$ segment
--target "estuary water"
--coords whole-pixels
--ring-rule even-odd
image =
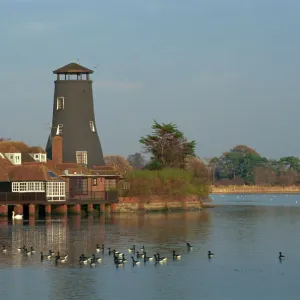
[[[221,206],[199,212],[150,213],[142,215],[130,214],[115,215],[104,217],[75,217],[40,220],[8,221],[0,218],[0,246],[4,245],[7,250],[7,254],[0,253],[0,299],[7,300],[21,299],[40,300],[56,299],[109,300],[161,299],[165,300],[182,299],[242,300],[265,299],[299,299],[300,257],[300,195],[212,195],[213,202]],[[144,245],[148,257],[157,252],[168,258],[167,264],[142,263],[133,267],[128,250],[134,243],[138,250]],[[61,255],[68,254],[68,262],[55,264],[53,259],[41,261],[39,251],[46,253],[50,250],[59,251]],[[108,253],[107,247],[123,252],[128,260],[124,267],[115,268],[112,257]],[[88,265],[79,266],[79,256],[83,253],[88,256],[94,253],[103,259],[93,269]],[[18,252],[18,246],[34,247],[36,253],[29,255]],[[181,260],[172,261],[172,249],[183,256]],[[105,253],[96,253],[96,243],[105,245]],[[280,263],[277,256],[280,250],[287,258]],[[215,253],[215,257],[209,261],[207,254],[208,249]],[[193,244],[193,250],[187,251],[186,242]]]

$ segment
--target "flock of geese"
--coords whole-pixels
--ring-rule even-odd
[[[140,247],[140,251],[137,251],[136,244],[127,250],[131,255],[132,266],[141,265],[141,261],[145,263],[152,261],[156,264],[165,264],[169,258],[161,256],[158,252],[151,256],[147,256],[146,250],[144,246]],[[50,249],[47,254],[40,252],[40,258],[42,263],[45,260],[54,260],[55,264],[62,263],[66,263],[68,259],[68,255],[61,255],[59,251],[55,252]],[[79,266],[88,265],[91,267],[95,267],[97,263],[101,263],[103,256],[99,256],[95,254],[88,256],[81,254],[79,258]],[[129,261],[126,258],[124,253],[120,252],[115,249],[108,248],[108,255],[113,257],[113,261],[116,267],[121,267]],[[25,255],[29,256],[35,254],[35,250],[32,246],[28,249],[25,245],[23,247],[19,247],[17,250]],[[95,251],[98,255],[100,253],[103,255],[105,252],[104,243],[101,247],[97,243]],[[182,259],[182,254],[177,254],[174,249],[172,252],[172,258],[174,261]],[[281,263],[286,257],[282,252],[279,252],[278,258]],[[194,247],[187,241],[186,245],[187,251],[191,251]],[[216,256],[209,250],[207,254],[209,260]],[[2,250],[3,254],[7,254],[7,250],[4,245]]]
[[[151,261],[155,264],[166,264],[169,258],[161,256],[158,252],[151,256],[147,256],[146,247],[142,246],[139,251],[134,244],[128,251],[130,253],[130,257],[129,261],[132,261],[133,266],[142,264],[140,263],[142,262],[146,263]],[[78,261],[80,266],[86,265],[91,267],[95,267],[97,263],[101,263],[101,262],[105,253],[104,243],[101,247],[97,243],[95,251],[97,253],[90,256],[86,256],[83,254],[81,254]],[[60,263],[66,263],[68,260],[68,255],[61,255],[60,252],[56,252],[49,250],[47,254],[40,252],[40,258],[42,263],[45,260],[53,261],[56,265]],[[128,261],[125,256],[125,253],[120,252],[115,249],[107,248],[108,252],[108,256],[111,256],[116,267],[121,267],[125,265]],[[24,245],[23,247],[19,247],[17,251],[27,256],[34,255],[36,250],[32,246],[28,248]],[[172,252],[172,257],[173,261],[182,259],[182,254],[178,254],[174,249]],[[188,241],[186,245],[187,250],[190,251],[194,248]],[[213,258],[214,254],[209,250],[207,254],[209,259]],[[3,254],[7,254],[7,250],[4,245],[2,250]]]

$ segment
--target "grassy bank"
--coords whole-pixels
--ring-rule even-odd
[[[159,196],[177,199],[180,197],[185,197],[189,195],[196,195],[200,197],[208,197],[210,190],[210,184],[204,179],[191,171],[180,169],[171,168],[169,169],[165,169],[153,171],[151,170],[137,170],[128,172],[125,176],[125,181],[129,183],[129,188],[122,191],[122,197],[140,197]]]
[[[214,194],[290,194],[288,193],[300,194],[300,186],[248,186],[244,185],[246,186],[223,186],[213,187],[211,189],[211,193]]]

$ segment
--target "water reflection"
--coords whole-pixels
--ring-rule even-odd
[[[1,259],[1,263],[7,264],[9,262],[14,266],[22,266],[27,260],[18,252],[18,248],[24,245],[29,250],[31,246],[36,250],[36,254],[42,252],[46,255],[50,249],[61,254],[68,253],[68,263],[72,265],[76,265],[81,254],[91,254],[96,252],[96,244],[100,244],[104,243],[107,251],[108,247],[126,250],[133,244],[143,245],[147,248],[152,247],[150,255],[153,255],[152,251],[165,251],[169,252],[177,247],[184,245],[186,241],[193,240],[201,233],[202,239],[207,239],[209,235],[210,214],[206,211],[185,213],[153,214],[132,214],[116,215],[101,218],[90,216],[86,218],[82,218],[79,216],[55,218],[55,219],[48,217],[44,220],[21,220],[17,222],[8,223],[6,219],[1,219],[1,243],[7,247],[8,251],[7,256]]]
[[[46,220],[24,221],[12,223],[0,219],[0,246],[4,244],[8,250],[7,256],[0,253],[0,299],[42,299],[103,299],[107,300],[114,299],[166,299],[233,299],[298,299],[299,288],[298,279],[300,258],[298,254],[300,243],[297,238],[300,227],[300,208],[260,206],[248,206],[219,207],[201,212],[158,214],[125,214],[110,216],[81,218],[77,216],[67,218],[47,218]],[[131,259],[127,249],[136,243],[138,249],[145,244],[147,255],[152,256],[156,251],[169,258],[167,264],[156,266],[150,262],[134,268],[130,262],[123,268],[115,269],[112,256],[108,256],[107,250],[108,246],[125,252],[126,258]],[[96,252],[96,243],[105,245],[105,251],[102,262],[94,268],[87,266],[80,267],[78,263],[80,254],[90,255]],[[55,265],[53,261],[40,261],[39,251],[48,251],[49,249],[69,254],[68,263]],[[23,243],[28,247],[33,246],[37,252],[31,256],[20,254],[17,250]],[[172,261],[172,249],[183,255],[182,260]],[[278,251],[282,252],[288,257],[281,265],[278,261]],[[207,253],[209,249],[216,254],[216,258],[208,262]],[[189,253],[185,244],[189,240],[195,248]],[[12,283],[19,288],[7,289]]]

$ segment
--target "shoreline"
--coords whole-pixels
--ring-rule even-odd
[[[269,187],[265,186],[239,186],[215,187],[214,185],[211,189],[211,194],[300,194],[300,186],[273,186]]]

